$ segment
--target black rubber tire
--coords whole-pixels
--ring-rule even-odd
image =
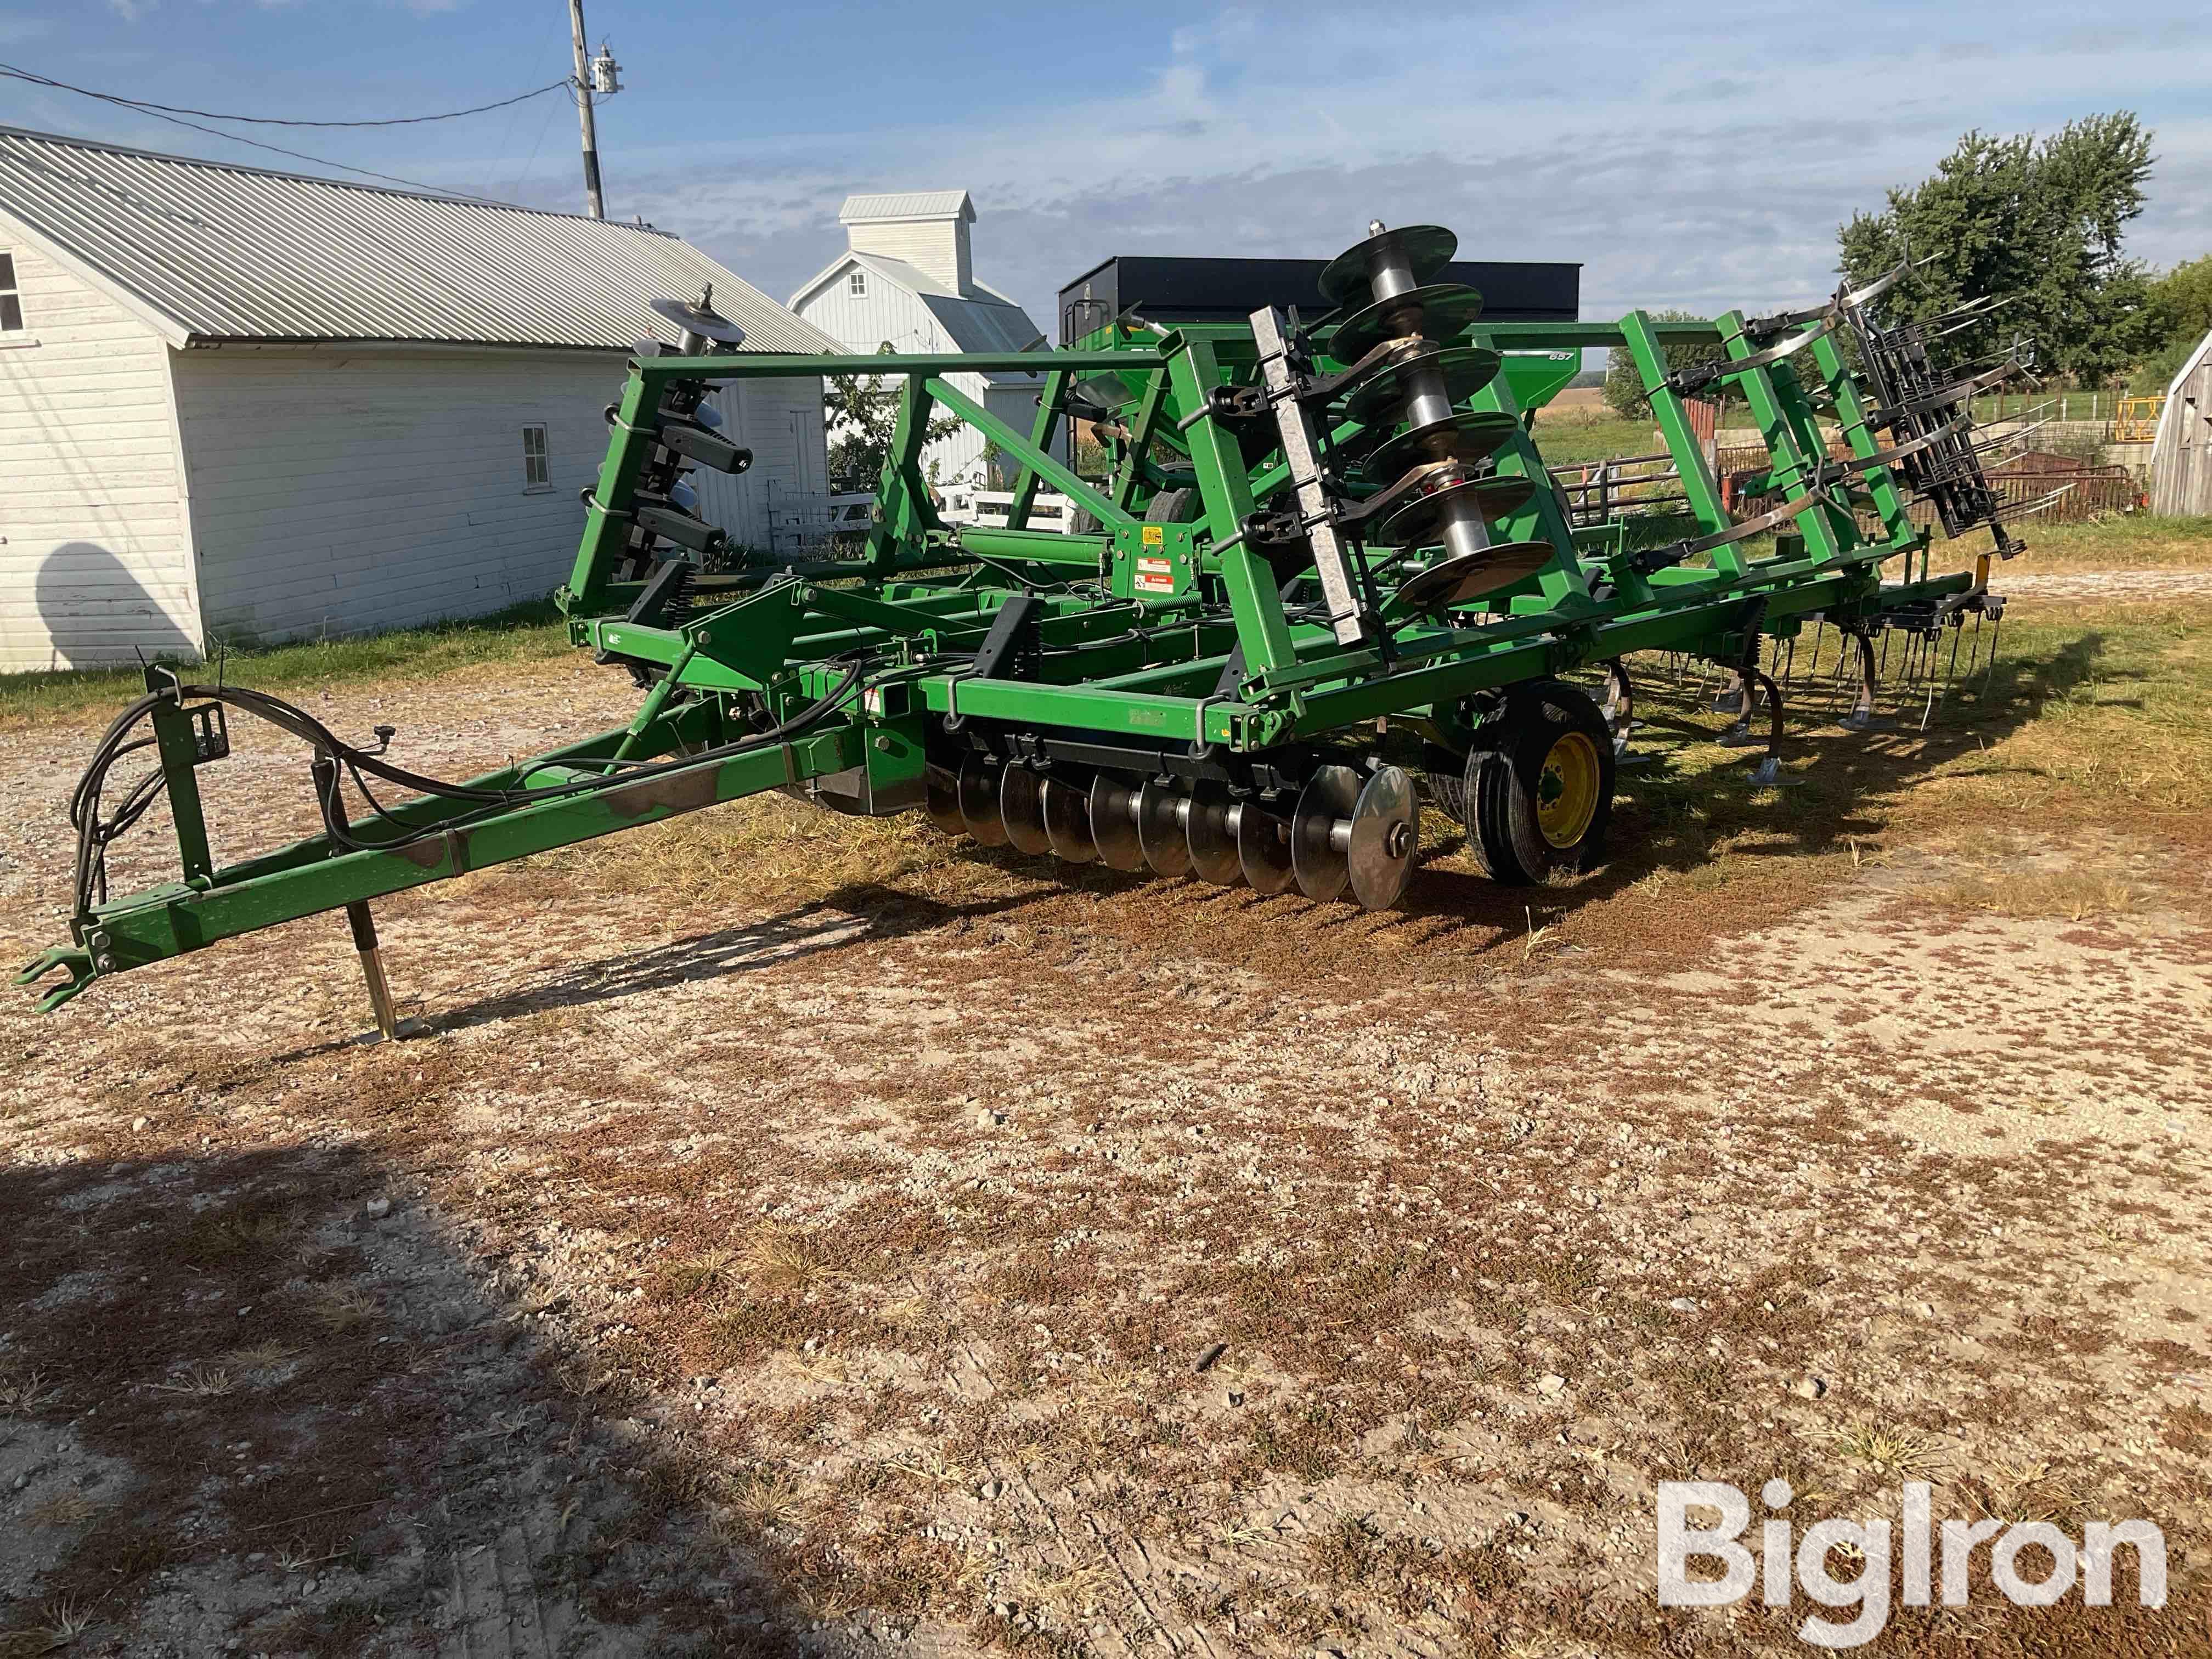
[[[1162,490],[1155,495],[1146,511],[1144,521],[1156,523],[1181,523],[1196,520],[1202,510],[1202,499],[1196,487],[1185,486]]]
[[[1585,872],[1602,860],[1617,767],[1609,731],[1598,704],[1580,689],[1553,679],[1512,687],[1498,715],[1478,733],[1479,749],[1468,757],[1465,791],[1472,814],[1468,840],[1486,874],[1503,884],[1539,884],[1558,872]],[[1546,765],[1555,746],[1573,733],[1586,739],[1596,772],[1595,795],[1588,823],[1571,842],[1557,846],[1543,833],[1539,815]]]

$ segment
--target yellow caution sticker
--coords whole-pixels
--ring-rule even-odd
[[[1164,548],[1165,543],[1164,526],[1146,525],[1141,526],[1141,544],[1145,549]]]

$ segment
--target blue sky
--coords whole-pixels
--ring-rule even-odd
[[[2049,131],[2088,112],[2132,107],[2157,131],[2158,168],[2130,248],[2161,265],[2212,250],[2212,48],[2201,1],[2152,0],[2097,13],[2071,3],[1803,5],[1787,0],[1431,7],[1426,21],[1380,24],[1380,7],[782,5],[586,3],[588,25],[623,61],[627,90],[600,106],[600,141],[611,211],[677,230],[780,299],[842,247],[836,205],[849,190],[966,186],[977,199],[976,268],[1049,328],[1058,286],[1113,252],[1328,255],[1359,236],[1369,217],[1452,225],[1468,258],[1583,260],[1586,317],[1640,305],[1768,309],[1831,288],[1837,223],[1928,172],[1964,129]],[[0,59],[68,81],[176,105],[335,120],[454,108],[556,80],[569,63],[563,0],[0,0]],[[246,131],[271,142],[370,168],[544,208],[581,208],[574,112],[556,94],[514,109],[429,127],[361,132]],[[83,99],[0,80],[0,122],[191,155],[315,170]]]

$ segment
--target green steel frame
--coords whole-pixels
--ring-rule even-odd
[[[1967,590],[1967,575],[1882,582],[1880,567],[1925,549],[1886,469],[1864,471],[1875,533],[1807,482],[1826,452],[1806,383],[1787,361],[1734,373],[1771,459],[1767,485],[1796,505],[1795,532],[1765,557],[1723,545],[1706,562],[1650,570],[1632,554],[1579,550],[1525,416],[1571,377],[1584,349],[1625,346],[1638,367],[1694,520],[1706,534],[1729,529],[1719,489],[1666,373],[1668,345],[1718,343],[1735,362],[1755,356],[1740,314],[1681,323],[1633,313],[1613,324],[1478,324],[1469,338],[1504,353],[1505,367],[1470,404],[1522,418],[1497,465],[1540,485],[1501,533],[1551,544],[1551,560],[1528,579],[1442,617],[1403,621],[1386,640],[1346,647],[1306,613],[1304,586],[1253,546],[1245,522],[1287,470],[1208,401],[1212,390],[1249,383],[1256,353],[1249,327],[1217,324],[1164,331],[1115,324],[1072,349],[1022,354],[642,356],[630,362],[572,573],[558,596],[574,643],[629,668],[650,689],[635,720],[568,748],[471,781],[477,791],[567,790],[466,816],[434,795],[235,866],[213,867],[194,782],[187,688],[154,713],[183,868],[180,880],[86,907],[67,945],[30,963],[19,983],[64,969],[41,1004],[54,1008],[96,979],[299,917],[396,891],[775,787],[797,788],[853,811],[917,805],[932,753],[973,722],[1036,739],[1255,765],[1283,750],[1352,740],[1380,716],[1444,746],[1463,748],[1481,693],[1641,650],[1666,649],[1739,665],[1762,636],[1789,636],[1814,611],[1845,624]],[[865,544],[853,556],[696,572],[682,611],[655,614],[638,553],[637,488],[663,428],[670,395],[710,383],[853,372],[902,380],[898,422]],[[1005,528],[946,524],[920,467],[925,432],[941,412],[977,428],[1020,471]],[[1083,477],[1059,453],[1076,390],[1115,403],[1126,435],[1108,477]],[[961,392],[957,374],[1042,370],[1038,416],[1020,432]],[[1832,340],[1814,341],[1804,371],[1849,422],[1860,398]],[[1073,534],[1031,527],[1036,495],[1047,488],[1073,499],[1091,522]],[[988,650],[1003,612],[1034,630],[1018,658]],[[1196,490],[1197,515],[1156,522],[1146,513],[1170,489]],[[813,708],[810,725],[784,739],[735,747],[749,732]],[[1361,428],[1340,421],[1331,441],[1356,441]],[[1854,427],[1855,453],[1873,454],[1873,438]],[[1394,583],[1425,568],[1419,555],[1401,562]]]

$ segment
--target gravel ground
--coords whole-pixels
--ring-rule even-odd
[[[318,917],[103,984],[52,1018],[7,1005],[1,1208],[18,1262],[0,1298],[0,1626],[23,1653],[82,1623],[70,1652],[1545,1654],[1788,1651],[1809,1605],[1662,1613],[1654,1601],[1654,1492],[1662,1480],[1791,1480],[1801,1515],[1894,1516],[1902,1480],[1932,1480],[1939,1516],[2157,1520],[2170,1544],[2168,1608],[2114,1607],[1899,1608],[1886,1651],[2203,1653],[2212,1560],[2211,944],[2202,888],[2149,847],[2020,826],[2019,872],[2106,871],[2142,896],[2124,915],[2016,921],[1930,903],[1935,860],[1906,849],[1757,915],[1688,881],[1655,939],[1607,927],[1635,896],[1603,880],[1545,895],[1550,923],[1432,869],[1430,907],[1392,917],[978,855],[931,879],[728,914],[611,894],[559,869],[486,872],[381,907],[393,979],[426,1036],[368,1048],[343,925]],[[407,761],[448,774],[546,746],[628,712],[615,676],[569,663],[326,698],[326,719],[399,724]],[[56,935],[67,878],[58,805],[86,733],[0,733],[0,936],[21,957]],[[308,823],[297,757],[246,748],[210,775],[211,812],[275,833]],[[153,823],[118,885],[161,874]]]

